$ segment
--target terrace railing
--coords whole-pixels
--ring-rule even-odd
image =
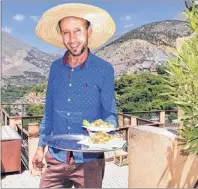
[[[128,141],[128,131],[130,127],[137,126],[150,125],[148,126],[162,127],[166,126],[166,120],[168,116],[165,115],[171,115],[174,119],[177,118],[177,111],[155,111],[147,112],[143,111],[145,112],[119,113],[118,114],[118,125],[117,134],[124,139]],[[1,113],[3,122],[8,125],[14,126],[15,128],[21,136],[22,138],[22,156],[21,158],[23,163],[27,170],[28,168],[29,170],[28,140],[29,136],[28,131],[28,123],[35,122],[41,123],[40,122],[43,116],[24,116],[24,107],[28,104],[20,104],[21,112],[21,114],[16,116],[10,115],[9,114],[10,110],[7,105],[6,107],[7,107],[6,111],[1,107]],[[17,108],[17,106],[15,103],[15,108]],[[127,148],[124,150],[127,151]]]

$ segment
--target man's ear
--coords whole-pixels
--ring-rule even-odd
[[[92,28],[91,24],[88,28],[88,38],[90,38],[92,33]]]

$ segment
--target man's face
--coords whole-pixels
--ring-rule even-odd
[[[87,47],[88,43],[88,39],[91,35],[91,27],[87,28],[85,20],[81,18],[71,17],[67,17],[63,19],[62,19],[60,23],[60,27],[61,33],[63,40],[63,42],[65,46],[70,52],[73,56],[78,56],[82,54]]]

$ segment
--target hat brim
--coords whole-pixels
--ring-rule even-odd
[[[58,22],[63,18],[70,16],[78,17],[83,18],[87,20],[91,23],[92,28],[92,32],[91,36],[88,41],[88,46],[90,49],[94,49],[99,47],[108,41],[114,34],[116,30],[116,26],[111,16],[104,10],[100,8],[90,5],[77,3],[73,4],[74,3],[70,4],[67,4],[59,5],[50,9],[43,14],[36,27],[35,30],[36,35],[42,40],[50,44],[60,48],[66,48],[63,43],[62,38],[62,37],[59,32]]]

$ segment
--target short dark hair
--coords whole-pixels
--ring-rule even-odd
[[[86,26],[86,29],[88,29],[91,24],[88,20],[85,19],[86,23],[85,22]],[[60,24],[61,20],[65,19],[63,17],[58,23],[58,25],[61,32]]]
[[[88,20],[84,20],[86,21],[86,29],[88,29],[91,24]]]

